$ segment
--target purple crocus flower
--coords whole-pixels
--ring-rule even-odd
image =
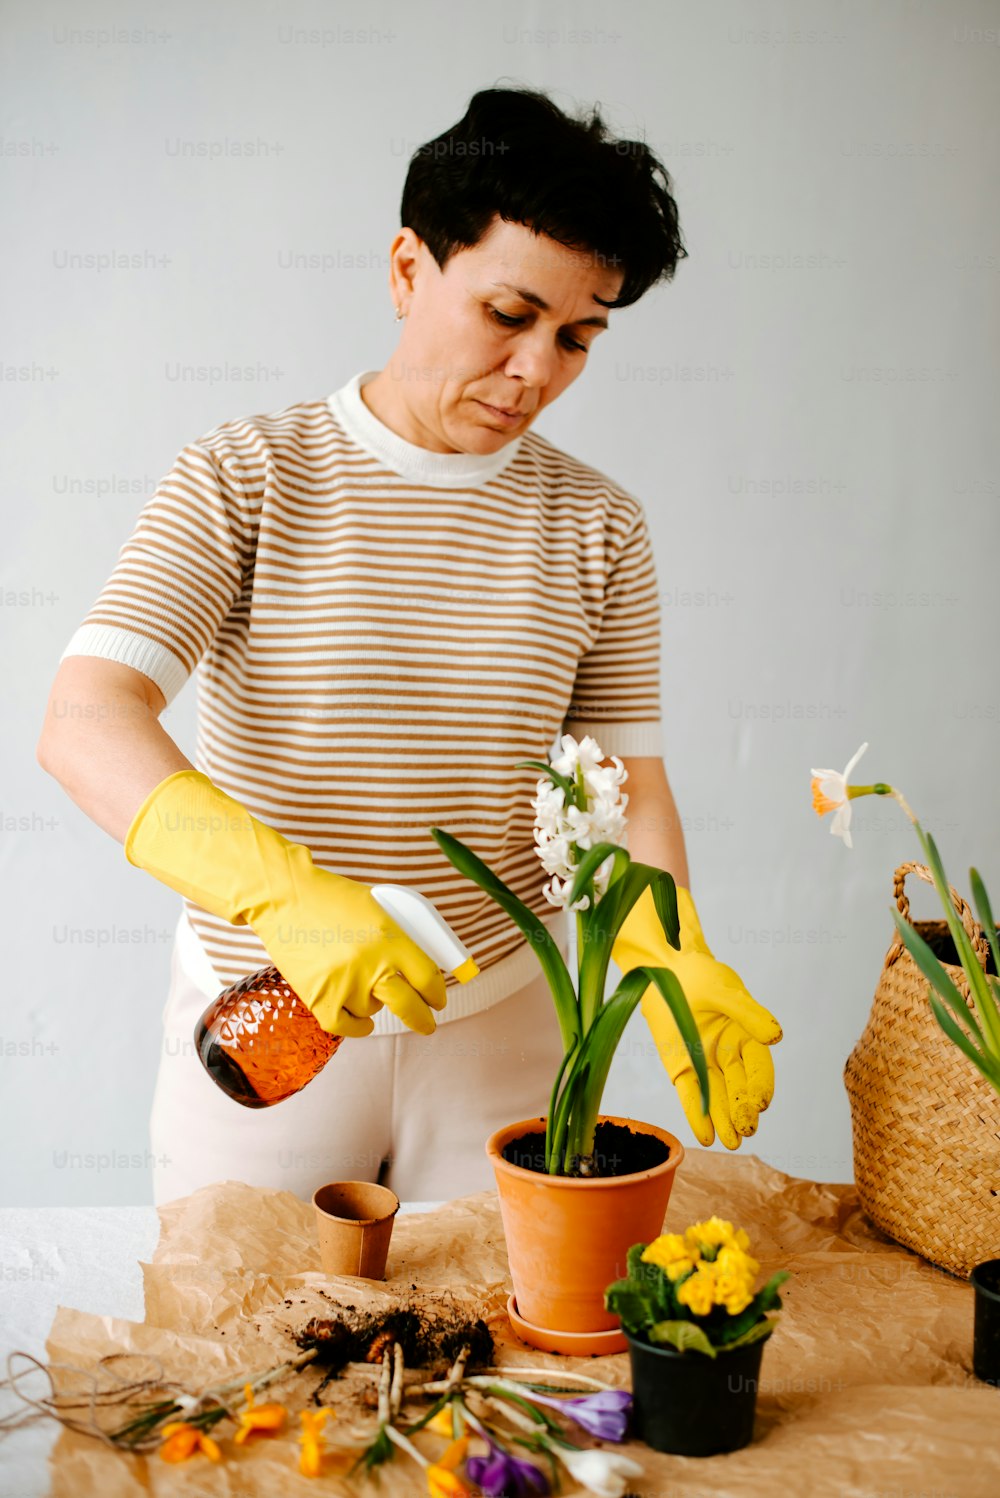
[[[544,1495],[550,1493],[550,1485],[545,1474],[529,1462],[518,1459],[487,1438],[491,1453],[485,1457],[475,1456],[466,1458],[466,1470],[471,1480],[479,1486],[486,1498],[528,1498],[532,1494]]]
[[[542,1395],[533,1391],[525,1396],[534,1402],[544,1404],[567,1415],[598,1439],[620,1443],[624,1439],[632,1404],[632,1394],[624,1390],[605,1390],[596,1393],[562,1399]]]

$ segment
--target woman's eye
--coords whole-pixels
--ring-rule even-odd
[[[506,326],[511,326],[520,324],[524,319],[507,315],[491,307],[490,312],[497,321]]]
[[[524,322],[523,318],[505,314],[490,306],[489,311],[493,318],[503,326],[517,326]],[[565,341],[568,347],[583,352],[587,352],[587,346],[567,337]]]

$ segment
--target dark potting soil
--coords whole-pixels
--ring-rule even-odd
[[[591,1176],[614,1177],[647,1170],[664,1162],[669,1157],[669,1147],[654,1135],[632,1130],[623,1125],[601,1121],[595,1130],[594,1169],[588,1172]],[[545,1131],[526,1133],[503,1148],[502,1155],[507,1162],[532,1171],[545,1173]],[[582,1174],[575,1169],[577,1160],[569,1160],[566,1175]]]
[[[349,1306],[341,1308],[339,1315],[329,1318],[312,1318],[293,1339],[304,1350],[317,1348],[317,1364],[327,1370],[328,1376],[337,1373],[349,1362],[379,1362],[386,1347],[397,1341],[401,1346],[406,1367],[433,1369],[444,1374],[464,1347],[469,1347],[467,1365],[470,1370],[477,1366],[489,1366],[493,1357],[493,1339],[488,1327],[481,1319],[472,1320],[459,1316],[431,1318],[420,1310],[404,1307],[381,1313],[360,1312]]]
[[[933,920],[914,922],[916,929],[941,963],[959,967],[960,963],[956,946],[946,922]],[[996,966],[990,949],[988,954],[985,971],[992,976],[996,975]]]

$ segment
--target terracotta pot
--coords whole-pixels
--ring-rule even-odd
[[[651,1241],[660,1234],[676,1170],[685,1153],[677,1137],[651,1124],[603,1114],[597,1122],[615,1124],[659,1139],[670,1149],[667,1159],[652,1168],[626,1175],[583,1179],[554,1176],[509,1163],[503,1157],[503,1148],[524,1135],[546,1129],[544,1117],[509,1124],[492,1135],[485,1146],[495,1172],[517,1311],[526,1322],[551,1331],[575,1333],[606,1333],[618,1330],[620,1320],[603,1306],[606,1286],[627,1273],[626,1252],[633,1243]]]

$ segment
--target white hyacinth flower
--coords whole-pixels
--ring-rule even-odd
[[[619,790],[628,775],[620,758],[611,755],[612,764],[603,768],[604,751],[593,737],[587,735],[578,743],[571,734],[561,735],[561,753],[551,761],[553,770],[575,783],[582,776],[587,807],[567,806],[564,789],[548,779],[539,780],[532,803],[535,813],[534,837],[542,867],[551,877],[542,892],[549,904],[574,911],[589,909],[590,896],[584,895],[570,907],[567,897],[579,862],[578,853],[605,841],[621,846],[627,825],[623,812],[629,798]],[[610,857],[602,863],[593,878],[595,900],[599,900],[607,890],[614,862]]]

